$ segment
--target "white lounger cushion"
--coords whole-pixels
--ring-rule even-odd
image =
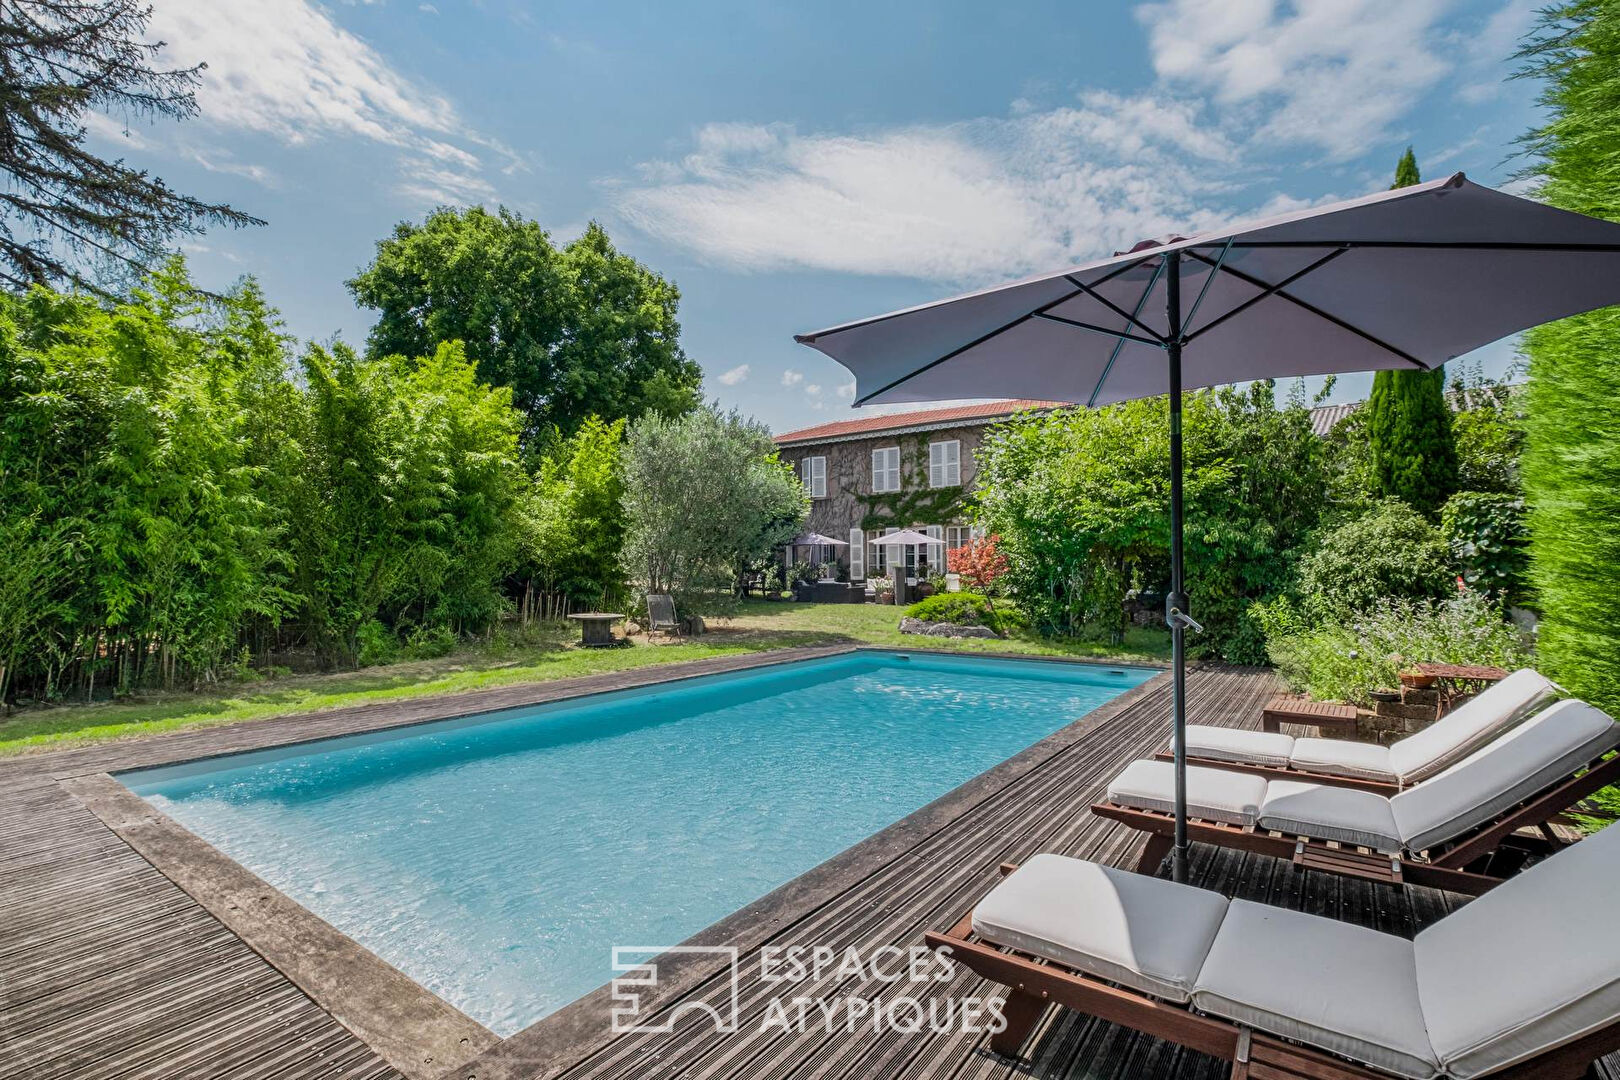
[[[1442,773],[1389,800],[1399,833],[1408,850],[1418,852],[1463,834],[1550,785],[1620,743],[1620,728],[1603,711],[1583,702],[1571,698],[1555,704]]]
[[[1296,740],[1289,762],[1293,767],[1304,771],[1385,781],[1392,784],[1397,783],[1398,778],[1390,763],[1392,748],[1380,744],[1321,738],[1302,738]]]
[[[1202,725],[1188,725],[1186,729],[1186,744],[1188,757],[1270,766],[1279,768],[1288,766],[1296,741],[1290,735],[1237,728]]]
[[[1512,728],[1556,696],[1560,688],[1533,670],[1526,668],[1514,672],[1425,729],[1397,742],[1390,747],[1389,765],[1404,786],[1412,784],[1439,773]]]
[[[1214,768],[1189,766],[1187,770],[1187,807],[1190,816],[1242,826],[1254,825],[1267,790],[1267,781],[1261,777]],[[1118,805],[1170,813],[1174,812],[1174,768],[1172,763],[1153,760],[1138,760],[1130,764],[1107,788],[1108,800]]]
[[[1276,780],[1270,782],[1260,808],[1258,822],[1261,828],[1373,848],[1381,852],[1394,854],[1401,852],[1402,846],[1389,797],[1370,792],[1297,781]]]
[[[1449,1074],[1462,1079],[1480,1076],[1572,1040],[1620,1016],[1620,921],[1601,908],[1620,892],[1620,827],[1609,827],[1523,872],[1421,932],[1414,941],[1420,1001],[1432,1044]]]
[[[1401,1076],[1424,1080],[1436,1075],[1439,1063],[1425,1030],[1412,943],[1392,935],[1312,915],[1234,899],[1197,980],[1193,1003],[1201,1010],[1292,1039],[1318,1046]]]
[[[984,940],[1061,962],[1080,971],[1175,1002],[1185,1002],[1227,910],[1227,900],[1217,893],[1058,855],[1037,854],[992,891],[973,911],[973,929]]]

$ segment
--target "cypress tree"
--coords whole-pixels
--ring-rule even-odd
[[[1620,396],[1620,308],[1610,307],[1533,329],[1524,339],[1529,360],[1528,415],[1522,474],[1528,507],[1530,575],[1541,610],[1537,666],[1574,694],[1612,712],[1620,708],[1620,625],[1615,618],[1615,599],[1620,590]],[[1519,75],[1541,78],[1546,122],[1522,140],[1537,160],[1533,173],[1541,182],[1536,197],[1558,207],[1620,221],[1620,162],[1613,150],[1620,142],[1620,3],[1563,3],[1545,10],[1519,55],[1525,64]]]
[[[1458,467],[1442,366],[1431,371],[1389,370],[1376,372],[1367,408],[1367,430],[1376,496],[1395,496],[1432,519],[1456,488]],[[1398,162],[1392,189],[1414,185],[1421,180],[1413,149],[1409,146]]]

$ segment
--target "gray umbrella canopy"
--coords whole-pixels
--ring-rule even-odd
[[[848,546],[848,542],[814,532],[806,532],[789,541],[789,546]]]
[[[841,363],[857,377],[857,404],[986,397],[1060,400],[1095,406],[1166,393],[1170,394],[1171,584],[1166,610],[1173,643],[1172,725],[1176,774],[1174,876],[1185,880],[1185,630],[1199,629],[1188,610],[1183,581],[1181,390],[1260,379],[1396,368],[1432,369],[1465,352],[1531,326],[1620,301],[1620,224],[1585,217],[1471,183],[1461,175],[1193,236],[1142,242],[1130,253],[797,337]]]
[[[1166,393],[1170,389],[1165,354],[1170,254],[1176,263],[1183,308],[1184,389],[1266,378],[1396,368],[1432,367],[1526,327],[1620,301],[1620,224],[1589,218],[1476,185],[1460,175],[1187,238],[934,303],[798,336],[856,374],[859,404],[992,396],[1069,401],[1092,406]]]

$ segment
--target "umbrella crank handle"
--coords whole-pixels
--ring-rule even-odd
[[[1204,633],[1204,628],[1187,613],[1177,602],[1178,598],[1172,597],[1167,605],[1166,616],[1166,622],[1173,629],[1185,629],[1189,628],[1199,633]]]

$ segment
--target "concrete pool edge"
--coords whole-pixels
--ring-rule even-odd
[[[80,774],[58,783],[147,862],[198,903],[316,1003],[411,1080],[429,1080],[493,1047],[499,1037],[157,809],[108,774]]]
[[[170,818],[109,773],[232,756],[246,751],[317,743],[352,734],[417,726],[443,720],[792,663],[869,652],[1113,668],[1162,669],[1149,679],[688,939],[689,943],[728,941],[750,948],[769,938],[772,928],[818,906],[850,880],[904,851],[1109,720],[1169,677],[1162,663],[907,647],[841,645],[792,648],[444,696],[402,710],[383,703],[215,727],[52,754],[66,766],[46,773],[141,857],[209,912],[313,1001],[411,1080],[432,1077],[545,1076],[609,1041],[606,987],[593,991],[504,1041]],[[662,979],[652,1007],[713,974],[712,965],[688,960],[660,963]],[[335,965],[359,976],[333,978]],[[321,721],[315,734],[298,721]]]

